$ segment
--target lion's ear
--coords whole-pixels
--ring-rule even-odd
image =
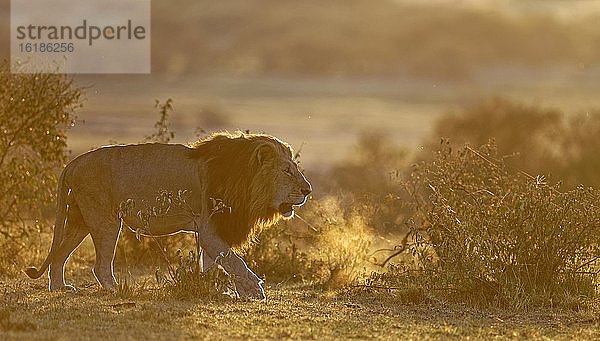
[[[275,148],[271,144],[265,143],[260,145],[255,149],[254,153],[253,158],[258,165],[262,165],[266,162],[275,159],[276,153]]]

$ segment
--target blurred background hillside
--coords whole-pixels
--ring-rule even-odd
[[[137,142],[155,123],[154,99],[173,98],[174,104],[173,126],[178,143],[194,140],[197,127],[209,132],[218,129],[263,131],[280,136],[298,147],[303,144],[303,162],[314,167],[323,162],[331,164],[348,156],[361,133],[373,131],[391,135],[396,143],[411,147],[420,146],[439,116],[448,112],[459,112],[483,99],[499,96],[512,100],[554,108],[567,114],[583,113],[599,105],[600,73],[600,31],[596,28],[600,13],[600,3],[592,1],[476,1],[342,0],[324,1],[233,0],[215,1],[193,0],[153,0],[152,5],[152,75],[76,76],[79,84],[89,86],[84,107],[79,113],[79,122],[69,135],[69,147],[76,153],[111,142]],[[9,0],[1,0],[0,56],[8,57]]]

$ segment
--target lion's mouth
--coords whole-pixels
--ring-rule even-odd
[[[285,218],[289,218],[293,216],[294,212],[294,204],[290,203],[284,203],[280,204],[278,209],[280,214]]]

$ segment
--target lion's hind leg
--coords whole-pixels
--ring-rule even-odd
[[[64,277],[64,266],[72,252],[78,247],[85,237],[89,234],[89,230],[83,221],[81,214],[77,206],[71,206],[68,211],[63,238],[59,247],[53,256],[50,264],[49,279],[49,290],[76,290],[73,286],[65,284]]]
[[[91,234],[96,253],[96,261],[93,272],[97,280],[105,290],[115,290],[117,285],[114,275],[113,266],[117,241],[119,236],[120,230],[119,225],[115,222],[110,222],[108,219],[105,223],[106,225],[103,230],[97,227],[91,230]],[[116,226],[114,228],[108,227],[112,225]]]
[[[113,263],[115,255],[116,244],[120,233],[120,225],[117,219],[117,214],[109,209],[111,200],[106,195],[106,193],[91,193],[79,192],[79,196],[76,196],[78,205],[80,209],[86,224],[89,228],[90,234],[95,248],[96,260],[93,270],[94,276],[104,289],[115,290],[117,285],[113,272]]]

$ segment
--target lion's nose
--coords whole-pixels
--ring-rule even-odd
[[[308,196],[312,191],[311,189],[302,189],[301,191],[304,196]]]

